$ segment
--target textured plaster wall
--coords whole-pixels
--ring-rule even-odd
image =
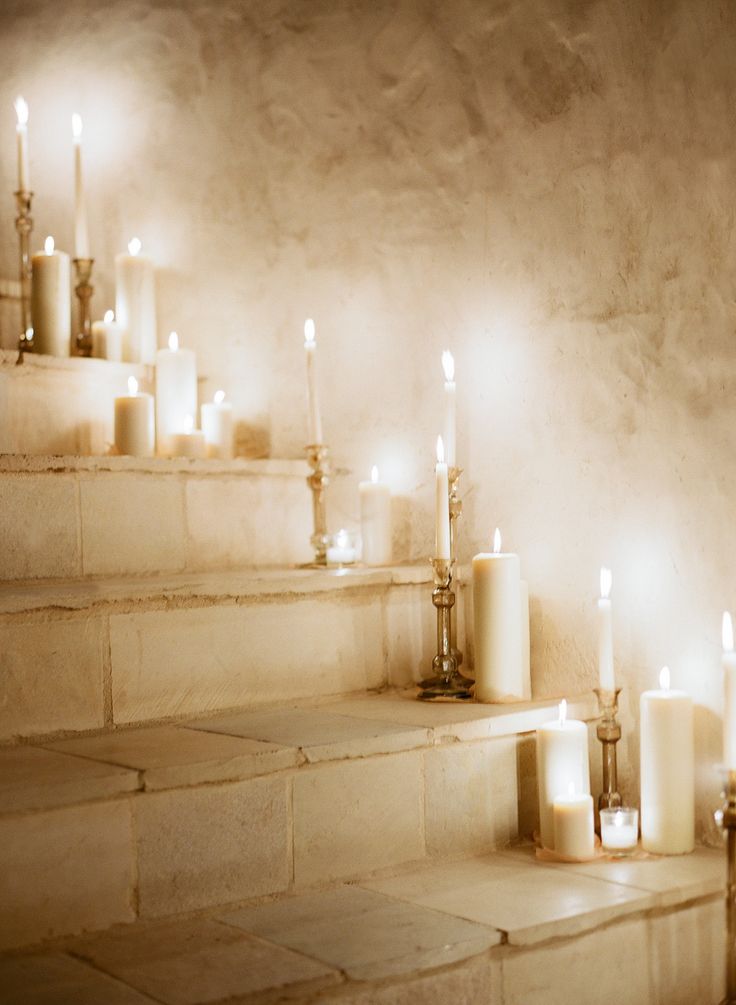
[[[457,356],[460,460],[466,470],[462,551],[467,558],[500,526],[509,545],[520,552],[532,595],[533,686],[536,694],[578,691],[594,682],[594,600],[600,563],[614,568],[616,651],[627,727],[625,759],[634,764],[639,750],[632,727],[640,693],[666,661],[698,702],[701,820],[706,828],[718,785],[710,766],[720,755],[720,609],[736,605],[733,498],[736,494],[734,151],[736,92],[736,7],[728,0],[452,2],[133,2],[5,0],[0,11],[1,188],[6,222],[0,230],[0,276],[14,274],[12,97],[20,90],[29,101],[37,244],[48,231],[69,249],[72,235],[70,113],[84,114],[92,246],[97,261],[97,313],[112,301],[112,257],[136,233],[159,264],[160,338],[174,327],[197,353],[210,390],[222,383],[274,455],[298,455],[304,439],[303,318],[317,320],[325,427],[338,465],[362,475],[377,461],[396,492],[412,499],[405,527],[407,551],[422,557],[430,551],[432,457],[441,393],[440,350],[449,345]],[[342,523],[358,508],[344,481],[335,508]]]

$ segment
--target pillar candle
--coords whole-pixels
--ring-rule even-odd
[[[724,690],[723,743],[723,752],[724,766],[730,771],[736,771],[736,653],[734,653],[734,638],[732,621],[730,613],[724,611],[722,624]]]
[[[152,395],[138,392],[138,383],[135,377],[128,378],[128,396],[116,397],[114,401],[114,435],[116,450],[121,454],[143,457],[150,457],[154,455],[155,443],[154,404]]]
[[[692,851],[694,846],[694,757],[693,706],[691,698],[684,691],[670,689],[670,671],[665,666],[660,675],[660,690],[644,691],[640,700],[641,833],[643,849],[658,854],[680,854]]]
[[[555,849],[553,803],[557,797],[568,792],[571,784],[576,793],[590,793],[588,746],[588,732],[585,723],[578,720],[568,720],[566,716],[566,700],[560,703],[558,718],[540,726],[536,735],[537,742],[536,751],[541,840],[544,847]]]
[[[148,257],[140,254],[141,242],[134,237],[128,244],[128,254],[117,254],[115,261],[116,291],[116,316],[125,333],[123,345],[123,359],[128,362],[154,363],[156,354],[156,315],[153,261]]]
[[[610,594],[612,582],[612,576],[610,570],[604,567],[600,571],[600,587],[601,595],[597,603],[598,611],[598,652],[599,674],[599,689],[606,691],[615,691],[614,667],[613,662],[612,618]]]
[[[391,499],[389,487],[378,480],[378,468],[373,465],[370,481],[360,481],[359,488],[362,546],[362,559],[365,565],[378,566],[390,564],[392,548],[391,532]]]
[[[323,443],[322,427],[318,396],[316,374],[316,350],[315,327],[313,319],[306,319],[304,326],[308,397],[308,431],[309,445],[318,445]]]
[[[437,461],[435,469],[435,554],[434,558],[449,560],[450,556],[449,486],[448,479],[448,467],[444,460],[444,447],[442,438],[440,435],[437,439]]]
[[[169,337],[169,348],[158,351],[156,358],[156,422],[157,452],[163,456],[171,456],[174,445],[170,438],[193,427],[193,421],[197,411],[197,382],[196,357],[193,351],[179,348],[178,334],[172,331]]]
[[[201,405],[201,426],[207,446],[207,457],[227,460],[233,457],[233,417],[232,406],[230,402],[225,401],[225,391],[217,390],[212,401]]]
[[[86,206],[82,170],[82,130],[83,126],[81,116],[74,112],[72,119],[72,125],[74,152],[75,191],[75,213],[74,220],[75,242],[75,257],[79,259],[86,259],[90,257],[87,226]]]
[[[567,794],[557,796],[553,803],[554,851],[567,858],[582,859],[591,859],[594,853],[594,818],[593,797],[587,793],[576,793],[574,785],[570,782]]]
[[[115,320],[115,316],[112,310],[105,311],[104,321],[93,321],[91,332],[92,336],[92,356],[117,362],[122,361],[124,330]]]
[[[33,339],[35,351],[46,355],[70,356],[71,317],[70,260],[66,253],[54,250],[54,241],[52,237],[46,237],[44,251],[32,255],[31,310],[34,334]]]
[[[170,456],[179,458],[204,459],[207,455],[207,446],[203,431],[194,428],[194,417],[190,415],[185,418],[184,427],[181,431],[173,433],[168,439]]]
[[[456,463],[456,385],[454,379],[455,368],[453,354],[446,349],[442,354],[442,364],[445,377],[444,392],[444,435],[443,439],[448,467],[454,467]]]
[[[28,152],[28,128],[29,110],[28,105],[22,96],[18,96],[14,103],[17,119],[16,131],[17,135],[17,159],[18,191],[30,191],[30,182]]]
[[[512,553],[501,553],[501,533],[496,529],[494,536],[494,552],[475,555],[472,562],[475,674],[475,700],[486,702],[523,700],[529,689],[523,667],[522,594],[519,556]]]

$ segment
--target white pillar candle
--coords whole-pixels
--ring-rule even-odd
[[[574,785],[570,783],[567,794],[557,796],[553,803],[553,816],[554,848],[555,852],[568,858],[589,859],[594,855],[594,813],[592,796],[587,793],[576,793]]]
[[[30,191],[30,180],[28,154],[28,128],[29,110],[28,105],[22,96],[18,96],[14,103],[17,119],[16,131],[17,135],[17,167],[18,191]]]
[[[154,274],[153,262],[149,257],[140,254],[141,242],[134,237],[128,244],[128,254],[117,254],[115,261],[116,293],[116,317],[124,330],[123,359],[128,362],[154,363],[157,343]]]
[[[724,766],[730,771],[736,771],[736,654],[734,650],[734,637],[732,620],[730,613],[724,612],[722,622],[722,634],[723,654],[722,661],[724,677],[723,753]]]
[[[389,486],[384,483],[379,482],[377,466],[373,466],[370,481],[360,481],[359,486],[362,549],[362,559],[364,564],[372,566],[390,565],[392,548],[391,529],[391,499]]]
[[[528,689],[523,670],[522,593],[519,556],[512,553],[501,553],[501,533],[496,529],[494,536],[494,549],[492,553],[479,553],[472,560],[475,679],[475,699],[484,702],[523,700]]]
[[[442,365],[445,377],[444,392],[444,434],[443,439],[448,467],[454,467],[456,463],[456,385],[454,379],[455,366],[452,353],[445,349],[442,354]]]
[[[219,389],[215,394],[212,402],[203,403],[201,407],[201,426],[207,446],[207,457],[227,460],[233,457],[233,414],[231,402],[225,401],[225,392]]]
[[[316,373],[316,350],[315,325],[313,319],[306,319],[304,326],[308,397],[308,431],[309,445],[317,445],[322,444],[322,428],[318,397]]]
[[[448,480],[448,467],[444,460],[444,447],[442,437],[438,436],[436,450],[437,461],[435,471],[435,558],[449,560],[450,555],[449,485]]]
[[[186,417],[183,430],[172,434],[169,438],[169,444],[170,456],[178,458],[203,459],[207,457],[207,447],[203,431],[194,428],[194,417],[190,415]]]
[[[34,334],[33,339],[35,352],[57,356],[70,356],[71,318],[70,269],[70,259],[66,253],[55,250],[53,237],[46,237],[44,251],[32,256],[31,310]]]
[[[536,752],[540,821],[540,833],[542,845],[554,850],[554,827],[553,804],[556,797],[567,792],[571,783],[576,793],[590,793],[589,761],[588,756],[588,732],[585,723],[578,720],[568,720],[566,716],[567,702],[563,699],[560,704],[558,718],[540,726],[536,735]]]
[[[602,567],[600,573],[600,587],[601,595],[597,603],[598,611],[598,652],[599,674],[599,688],[604,691],[615,691],[613,656],[612,611],[610,596],[612,581],[612,576],[609,569]]]
[[[685,692],[670,689],[670,671],[665,666],[660,675],[660,689],[647,691],[641,695],[640,706],[641,833],[643,849],[658,854],[681,854],[691,852],[694,846],[694,740],[692,699]]]
[[[80,114],[74,113],[72,117],[72,124],[74,156],[75,192],[75,210],[74,221],[75,243],[75,257],[79,259],[86,259],[90,258],[87,224],[86,206],[82,170],[82,120]]]
[[[115,316],[113,310],[107,310],[103,320],[93,322],[91,331],[92,337],[92,355],[97,358],[118,362],[122,361],[124,330],[115,320]]]
[[[196,357],[193,351],[179,348],[178,333],[172,332],[169,337],[169,348],[158,351],[156,358],[156,422],[157,452],[163,456],[183,456],[179,454],[172,454],[173,449],[172,436],[185,432],[197,411],[197,382]]]
[[[152,395],[138,392],[138,383],[135,377],[130,376],[128,380],[129,395],[114,398],[114,436],[117,453],[141,457],[150,457],[154,455],[155,443],[154,404]]]

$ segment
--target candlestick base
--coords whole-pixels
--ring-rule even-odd
[[[736,1005],[736,772],[722,767],[723,784],[722,793],[724,800],[723,807],[714,814],[717,825],[723,829],[726,840],[727,862],[726,907],[727,932],[726,955],[726,996],[719,1005]]]
[[[92,355],[91,314],[90,309],[90,303],[94,288],[90,282],[94,259],[90,258],[73,258],[77,282],[75,289],[75,293],[79,301],[79,318],[78,331],[75,341],[75,352],[77,356],[88,357]]]
[[[19,239],[19,274],[21,293],[20,303],[21,309],[21,328],[18,344],[18,348],[21,355],[18,362],[22,362],[22,353],[33,350],[32,337],[31,304],[31,272],[30,237],[33,227],[33,220],[31,214],[31,208],[33,193],[28,190],[19,190],[14,193],[17,209],[15,224]]]
[[[311,473],[307,478],[307,483],[312,493],[314,531],[310,538],[310,542],[314,551],[314,560],[307,566],[321,568],[327,566],[327,550],[329,542],[329,536],[327,531],[326,508],[326,490],[329,483],[329,450],[327,446],[322,444],[313,444],[306,447],[307,460],[311,469]]]
[[[432,594],[432,602],[437,611],[437,653],[432,662],[432,676],[420,682],[418,696],[419,700],[471,700],[473,682],[459,673],[457,661],[451,647],[451,611],[455,601],[455,595],[452,589],[452,562],[447,559],[432,559],[435,585]]]
[[[622,798],[618,790],[616,743],[620,740],[622,733],[620,724],[616,718],[618,707],[618,698],[622,689],[618,688],[612,691],[596,688],[600,712],[600,719],[596,730],[597,736],[602,745],[603,790],[598,798],[598,810],[622,807]]]

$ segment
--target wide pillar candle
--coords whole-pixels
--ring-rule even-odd
[[[232,404],[224,400],[226,394],[222,391],[217,391],[212,402],[203,403],[201,407],[201,427],[205,438],[207,457],[225,460],[231,459],[233,455],[233,417]]]
[[[681,854],[691,852],[694,847],[694,735],[692,698],[684,692],[669,688],[669,671],[664,667],[660,677],[660,689],[645,691],[640,698],[641,832],[643,849],[656,854]]]
[[[566,795],[560,795],[555,798],[553,806],[554,851],[562,856],[574,859],[591,859],[594,853],[594,809],[592,796],[587,793],[575,793],[574,789]]]
[[[196,357],[193,351],[179,348],[177,335],[173,331],[169,338],[169,348],[158,351],[156,359],[156,421],[157,453],[164,456],[171,456],[172,444],[172,437],[192,429],[197,410],[197,382]]]
[[[70,356],[71,320],[70,259],[66,253],[55,250],[53,238],[49,237],[45,243],[45,251],[32,255],[31,315],[34,332],[34,348],[36,352],[56,356]]]
[[[584,722],[566,719],[566,703],[562,703],[558,718],[540,726],[536,735],[536,751],[541,843],[544,847],[555,849],[553,801],[559,796],[569,793],[571,784],[575,793],[590,794],[590,786],[588,747],[588,731]]]
[[[500,553],[500,535],[496,531],[494,552],[477,554],[472,561],[474,644],[475,662],[475,697],[477,701],[488,702],[522,700],[528,697],[529,688],[524,670],[523,650],[524,636],[522,628],[522,590],[519,556],[512,553]]]
[[[138,392],[138,383],[132,376],[128,381],[129,395],[116,397],[114,401],[114,431],[115,447],[120,454],[142,457],[150,457],[154,455],[155,443],[154,404],[152,395]]]
[[[140,254],[141,242],[134,238],[128,245],[129,253],[117,255],[115,261],[116,293],[116,317],[125,332],[123,344],[123,359],[127,362],[154,364],[156,357],[156,312],[153,262],[149,257]]]
[[[360,481],[359,486],[362,550],[363,563],[370,566],[390,565],[392,552],[391,509],[391,499],[389,486],[378,481],[378,469],[373,466],[370,481]]]

